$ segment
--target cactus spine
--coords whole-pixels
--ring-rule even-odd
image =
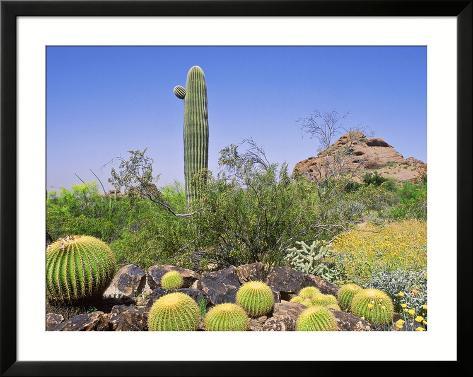
[[[114,255],[108,245],[96,238],[89,236],[69,236],[58,240],[48,246],[46,253],[46,274],[47,296],[50,301],[67,303],[76,302],[100,296],[110,283],[114,275],[116,268],[116,264]]]
[[[355,294],[362,290],[363,289],[359,286],[355,284],[351,283],[341,286],[340,288],[337,295],[340,306],[343,310],[346,310],[350,308],[352,300]]]
[[[181,275],[178,271],[169,271],[162,276],[160,281],[161,285],[162,288],[168,290],[174,289],[178,289],[182,287],[184,281],[182,276]]]
[[[336,319],[329,309],[321,306],[313,306],[304,310],[299,316],[296,322],[296,331],[336,331],[337,329]]]
[[[199,197],[201,188],[205,181],[205,173],[208,168],[208,143],[209,135],[207,101],[207,92],[205,78],[203,70],[197,66],[193,66],[188,72],[187,76],[186,89],[181,86],[176,86],[173,91],[178,98],[183,99],[185,103],[184,116],[184,169],[186,196],[188,204]]]
[[[159,298],[153,305],[150,310],[148,317],[148,327],[150,331],[193,331],[197,329],[200,318],[200,311],[196,302],[189,296],[183,293],[178,292],[165,295]]]
[[[304,288],[303,288],[300,290],[298,295],[303,298],[307,298],[311,299],[312,298],[316,295],[321,293],[319,289],[315,287],[311,286],[309,286]]]
[[[238,305],[231,303],[224,303],[214,306],[207,314],[204,320],[205,330],[210,331],[246,331],[249,323],[249,319],[243,308]]]
[[[237,292],[236,297],[236,303],[240,305],[252,317],[259,317],[268,314],[272,310],[274,303],[274,297],[271,288],[263,282],[259,281],[249,281],[241,286]]]
[[[394,308],[392,300],[385,292],[375,289],[364,289],[355,294],[351,303],[351,312],[357,316],[362,317],[368,321],[379,325],[392,323]]]

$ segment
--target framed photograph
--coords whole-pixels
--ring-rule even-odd
[[[472,8],[472,1],[213,1],[2,1],[1,175],[0,336],[1,375],[332,375],[467,374],[473,370],[467,344],[471,339],[471,278]]]

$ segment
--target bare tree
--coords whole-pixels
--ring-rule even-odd
[[[336,111],[326,112],[323,113],[317,110],[308,116],[300,119],[298,121],[303,132],[309,135],[310,138],[316,138],[319,144],[319,151],[328,148],[332,143],[334,139],[339,133],[343,129],[342,122],[350,113],[341,114]]]
[[[128,159],[118,158],[120,162],[117,169],[111,168],[111,178],[107,181],[115,188],[115,192],[122,192],[130,196],[134,196],[143,197],[162,207],[175,216],[180,217],[189,217],[193,213],[180,214],[175,212],[162,196],[162,194],[153,181],[157,180],[159,176],[154,177],[152,165],[153,161],[146,153],[147,149],[142,150],[133,150],[127,151],[130,155]]]

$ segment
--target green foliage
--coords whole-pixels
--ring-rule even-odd
[[[163,275],[160,282],[161,283],[161,287],[166,290],[178,289],[182,287],[184,280],[180,273],[177,271],[169,271]]]
[[[405,182],[398,191],[399,203],[388,211],[390,217],[396,219],[404,219],[413,218],[421,220],[427,220],[427,183],[417,184]]]
[[[107,244],[98,239],[88,236],[70,236],[58,240],[48,246],[46,256],[46,272],[47,294],[49,300],[55,302],[62,302],[66,303],[77,302],[100,296],[110,283],[116,270],[116,264],[114,255]]]
[[[148,327],[150,331],[193,331],[197,329],[200,318],[199,308],[195,301],[189,296],[183,293],[178,292],[165,295],[159,298],[153,305],[150,310],[148,317]]]
[[[302,288],[297,295],[303,298],[312,298],[316,295],[321,293],[319,289],[315,287],[311,286],[310,286]]]
[[[390,324],[392,321],[394,312],[394,308],[392,300],[385,292],[375,289],[365,289],[355,294],[352,300],[351,307],[351,312],[357,316],[362,317],[368,321],[378,325]]]
[[[272,310],[274,303],[274,298],[273,293],[270,287],[261,281],[251,281],[242,285],[237,292],[236,297],[236,303],[242,307],[251,317],[259,317],[268,314]]]
[[[338,302],[340,306],[343,310],[346,310],[350,308],[351,304],[351,302],[355,294],[362,290],[362,288],[356,284],[350,283],[341,286],[338,292],[337,299],[338,297]]]
[[[184,170],[186,193],[187,199],[189,203],[200,196],[200,192],[204,182],[197,178],[204,171],[208,170],[208,147],[209,131],[208,124],[207,91],[203,69],[197,66],[192,66],[188,72],[187,77],[186,88],[179,86],[174,87],[174,94],[179,98],[185,100],[184,121]]]
[[[296,322],[296,331],[336,331],[337,329],[336,321],[334,316],[329,309],[321,306],[313,306],[304,310],[299,316]]]
[[[388,180],[377,173],[379,172],[376,171],[371,173],[366,173],[363,178],[363,183],[366,185],[370,185],[379,186]]]
[[[301,247],[299,248],[294,247],[287,249],[288,254],[284,258],[293,268],[307,274],[313,274],[321,277],[328,281],[336,281],[340,277],[339,272],[334,266],[327,262],[327,258],[330,254],[330,250],[326,242],[318,240],[312,242],[310,246],[303,241],[296,241],[295,243]]]
[[[210,331],[246,331],[248,327],[249,319],[244,309],[238,305],[231,303],[224,303],[215,306],[209,310],[204,320],[205,330]]]
[[[382,270],[373,275],[368,285],[369,287],[383,290],[393,298],[396,310],[402,313],[402,309],[401,305],[404,304],[410,308],[414,308],[418,312],[422,312],[423,306],[427,304],[427,274],[426,270],[414,271],[398,270],[392,271]]]

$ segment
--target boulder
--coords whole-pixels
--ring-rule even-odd
[[[143,308],[139,308],[135,306],[118,305],[113,307],[108,319],[109,326],[110,330],[115,331],[145,331],[148,329],[147,322],[147,311]]]
[[[367,321],[360,318],[350,313],[342,311],[334,310],[333,309],[333,313],[336,319],[338,329],[342,331],[371,331],[371,325]]]
[[[250,331],[262,331],[264,323],[267,321],[267,317],[266,316],[262,316],[262,317],[255,318],[251,318],[249,322],[249,326],[248,326]]]
[[[104,320],[106,323],[107,317],[102,311],[94,311],[96,312],[80,314],[73,317],[57,326],[56,330],[63,331],[92,331],[96,330],[99,325],[103,327]]]
[[[294,331],[295,329],[295,323],[296,321],[292,317],[287,315],[283,315],[283,316],[272,317],[267,320],[264,324],[262,328],[262,331]]]
[[[236,273],[238,277],[241,284],[250,281],[265,281],[268,275],[268,270],[264,264],[260,262],[255,263],[247,264],[236,267]]]
[[[60,324],[64,321],[64,317],[62,315],[54,313],[47,313],[46,316],[46,331],[53,331],[57,329]]]
[[[156,300],[168,293],[167,291],[161,288],[155,288],[145,299],[141,300],[140,305],[144,306],[149,312],[149,310]]]
[[[138,266],[133,264],[129,264],[120,268],[114,277],[110,285],[103,294],[104,300],[114,300],[125,303],[129,303],[134,302],[135,298],[142,293],[146,283],[146,272]]]
[[[236,269],[233,265],[225,269],[213,272],[204,273],[197,285],[198,289],[202,290],[206,294],[213,305],[229,302],[235,302],[236,293],[240,286],[240,282],[236,273]]]
[[[160,282],[162,276],[166,273],[170,271],[178,271],[184,279],[183,287],[186,288],[190,287],[194,282],[200,278],[200,275],[195,272],[191,270],[175,266],[169,265],[153,265],[148,270],[147,278],[149,287],[153,290],[156,288],[161,286]]]
[[[272,290],[279,293],[282,300],[285,300],[289,298],[291,294],[297,293],[300,289],[306,286],[306,275],[289,267],[274,267],[269,274],[266,280],[267,284],[272,288]]]
[[[307,275],[306,278],[305,286],[314,286],[318,288],[322,293],[334,295],[337,296],[339,287],[327,281],[320,277],[313,275]]]

